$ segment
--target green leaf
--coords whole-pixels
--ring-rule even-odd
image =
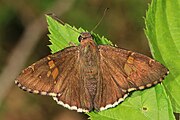
[[[155,87],[153,87],[142,91],[138,91],[134,92],[122,103],[116,107],[104,111],[98,112],[99,113],[93,112],[89,113],[90,117],[91,118],[95,120],[103,118],[105,118],[108,120],[133,120],[131,119],[138,120],[173,120],[174,118],[174,117],[171,110],[168,110],[170,106],[169,101],[162,85],[159,84]]]
[[[100,119],[107,120],[125,120],[140,119],[145,120],[149,119],[156,120],[162,119],[162,120],[166,119],[167,120],[173,120],[174,118],[170,102],[162,85],[161,86],[160,84],[156,86],[142,91],[137,91],[132,93],[124,102],[113,108],[99,112],[93,112],[87,113],[90,117],[90,119],[95,120],[102,120]],[[66,47],[70,46],[70,42],[74,44],[79,45],[78,38],[80,34],[81,33],[75,32],[77,31],[81,32],[85,31],[81,28],[77,29],[66,24],[64,25],[61,24],[47,15],[47,19],[49,27],[50,35],[49,34],[50,42],[53,44],[49,45],[49,46],[52,52],[53,53],[54,53]],[[108,44],[112,45],[112,43],[105,38],[100,36],[93,33],[92,33],[97,44]]]
[[[146,31],[145,31],[148,38],[151,51],[155,59],[159,61],[165,65],[170,71],[170,73],[164,81],[163,83],[165,87],[167,93],[170,98],[173,108],[174,112],[180,112],[180,8],[179,10],[180,5],[180,1],[178,0],[172,0],[174,1],[168,0],[153,0],[151,6],[149,6],[149,9],[146,16]]]
[[[50,48],[52,53],[55,53],[62,49],[68,47],[73,45],[71,44],[78,45],[79,45],[78,38],[81,32],[85,32],[86,31],[81,28],[77,29],[75,27],[71,27],[71,26],[67,24],[63,25],[59,23],[59,22],[55,20],[51,17],[47,15],[46,16],[48,24],[48,27],[50,34],[48,35],[50,39],[51,45],[49,45]],[[95,40],[97,44],[108,44],[112,45],[112,43],[105,38],[93,33],[91,33],[94,37]]]

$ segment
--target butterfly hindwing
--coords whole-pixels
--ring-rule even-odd
[[[76,65],[71,67],[67,66],[65,67],[69,67],[69,70],[65,72],[67,72],[67,76],[64,76],[64,78],[65,78],[63,83],[56,83],[58,84],[54,87],[60,90],[60,94],[57,95],[59,96],[53,97],[56,101],[57,103],[66,107],[72,110],[77,110],[79,112],[87,112],[91,110],[93,106],[91,101],[90,96],[87,90],[84,86],[83,80],[81,80],[79,72],[79,64],[75,63],[76,62],[70,61],[73,63],[70,63]],[[66,73],[62,73],[63,76]],[[61,82],[60,80],[59,82]]]
[[[168,71],[164,66],[150,58],[141,54],[117,48],[110,46],[99,45],[100,63],[101,78],[101,82],[98,87],[97,90],[98,91],[94,100],[94,102],[96,110],[103,110],[116,105],[120,102],[127,96],[128,92],[139,89],[143,89],[149,87],[158,83],[162,81],[162,80],[168,72]]]
[[[86,87],[84,87],[84,80],[81,79],[80,66],[79,49],[77,50],[72,50],[70,54],[70,51],[69,54],[65,53],[67,57],[65,58],[58,56],[59,61],[55,62],[56,66],[58,66],[59,74],[58,74],[56,83],[54,86],[52,91],[59,94],[57,96],[53,97],[55,101],[59,104],[72,110],[76,110],[79,112],[87,112],[91,110],[93,108],[91,99],[88,91]],[[65,62],[59,62],[64,59]],[[78,46],[77,48],[79,48]],[[63,54],[62,52],[61,54]]]

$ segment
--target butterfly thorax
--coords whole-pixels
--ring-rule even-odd
[[[84,84],[88,91],[91,96],[91,97],[93,100],[96,93],[97,89],[98,71],[98,65],[99,61],[98,50],[97,46],[94,41],[90,38],[87,38],[82,41],[81,40],[80,51],[79,57],[80,59],[80,67],[81,77],[84,82]]]

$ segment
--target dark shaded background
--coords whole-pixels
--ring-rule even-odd
[[[94,32],[102,36],[104,36],[120,47],[145,54],[151,57],[150,51],[148,46],[148,42],[143,30],[145,28],[144,19],[148,4],[151,0],[80,0],[0,0],[0,120],[80,120],[87,119],[86,115],[65,109],[56,103],[51,97],[45,96],[41,96],[28,93],[21,90],[14,84],[14,79],[23,68],[31,64],[37,60],[51,53],[50,50],[47,46],[50,42],[47,36],[47,25],[44,13],[55,13],[60,19],[69,24],[77,27],[81,27],[90,31],[96,25],[103,14],[105,8],[110,8],[102,22]]]

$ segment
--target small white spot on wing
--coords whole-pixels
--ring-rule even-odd
[[[57,96],[57,93],[47,93],[47,95],[52,96]]]
[[[24,86],[22,86],[21,89],[25,90],[27,88]]]
[[[33,91],[32,90],[28,88],[29,89],[25,89],[29,92]]]
[[[21,87],[21,84],[19,83],[17,83],[18,87],[22,88]]]
[[[15,80],[15,84],[18,84],[19,83],[18,80]]]
[[[57,96],[61,96],[61,92],[60,94],[59,92]]]
[[[136,90],[138,89],[136,88],[129,88],[128,91],[129,92]]]
[[[146,87],[151,87],[153,85],[151,84],[147,84]]]
[[[140,86],[139,89],[141,90],[145,88],[145,86]]]
[[[40,92],[37,90],[33,90],[33,93],[38,94]]]
[[[40,94],[43,95],[47,95],[47,92],[41,91]]]
[[[153,84],[157,84],[158,82],[159,81],[154,81]]]

